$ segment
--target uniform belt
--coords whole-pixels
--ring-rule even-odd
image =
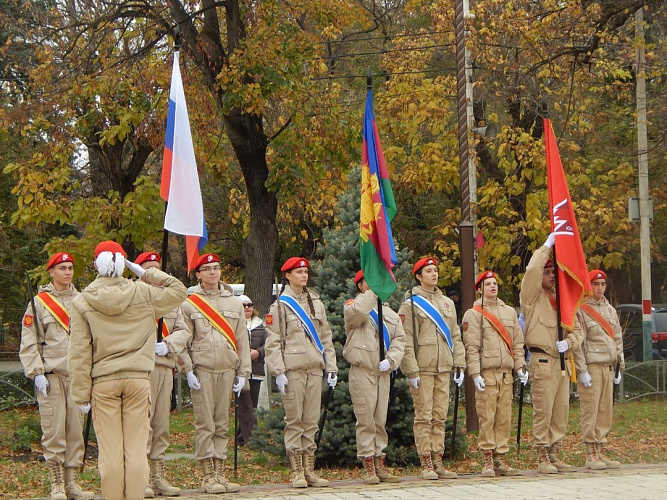
[[[530,347],[529,350],[529,352],[538,353],[548,354],[543,349],[536,347]]]

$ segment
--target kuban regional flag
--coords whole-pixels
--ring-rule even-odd
[[[544,126],[546,157],[549,204],[552,232],[555,232],[555,242],[554,251],[557,265],[558,293],[558,300],[560,312],[561,326],[573,331],[576,311],[586,295],[593,294],[573,208],[564,172],[550,120],[544,118]]]
[[[170,232],[186,236],[186,242],[188,265],[188,272],[193,268],[207,240],[207,233],[200,187],[186,103],[179,65],[179,51],[174,51],[173,66],[170,92],[161,184],[161,196],[167,203],[164,224],[164,229]]]
[[[396,213],[396,206],[374,116],[372,90],[367,91],[363,131],[362,168],[360,222],[360,257],[364,278],[369,286],[384,303],[396,289],[396,283],[392,269],[396,264],[396,258],[391,223]]]

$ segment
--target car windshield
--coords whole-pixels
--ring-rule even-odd
[[[655,327],[655,331],[660,332],[667,332],[667,310],[661,310],[655,312],[656,323]]]

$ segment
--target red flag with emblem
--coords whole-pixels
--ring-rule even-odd
[[[555,242],[554,251],[557,263],[558,281],[558,299],[560,312],[561,324],[566,329],[573,330],[576,312],[586,295],[591,295],[592,291],[585,259],[567,183],[550,120],[544,118],[544,126],[548,189],[551,229],[555,234]]]

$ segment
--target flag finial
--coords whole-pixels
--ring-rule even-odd
[[[367,90],[372,90],[372,76],[371,71],[369,68],[367,71]]]
[[[181,40],[181,33],[180,24],[177,24],[174,28],[174,34],[173,32],[174,42],[174,48],[175,52],[180,50]]]

